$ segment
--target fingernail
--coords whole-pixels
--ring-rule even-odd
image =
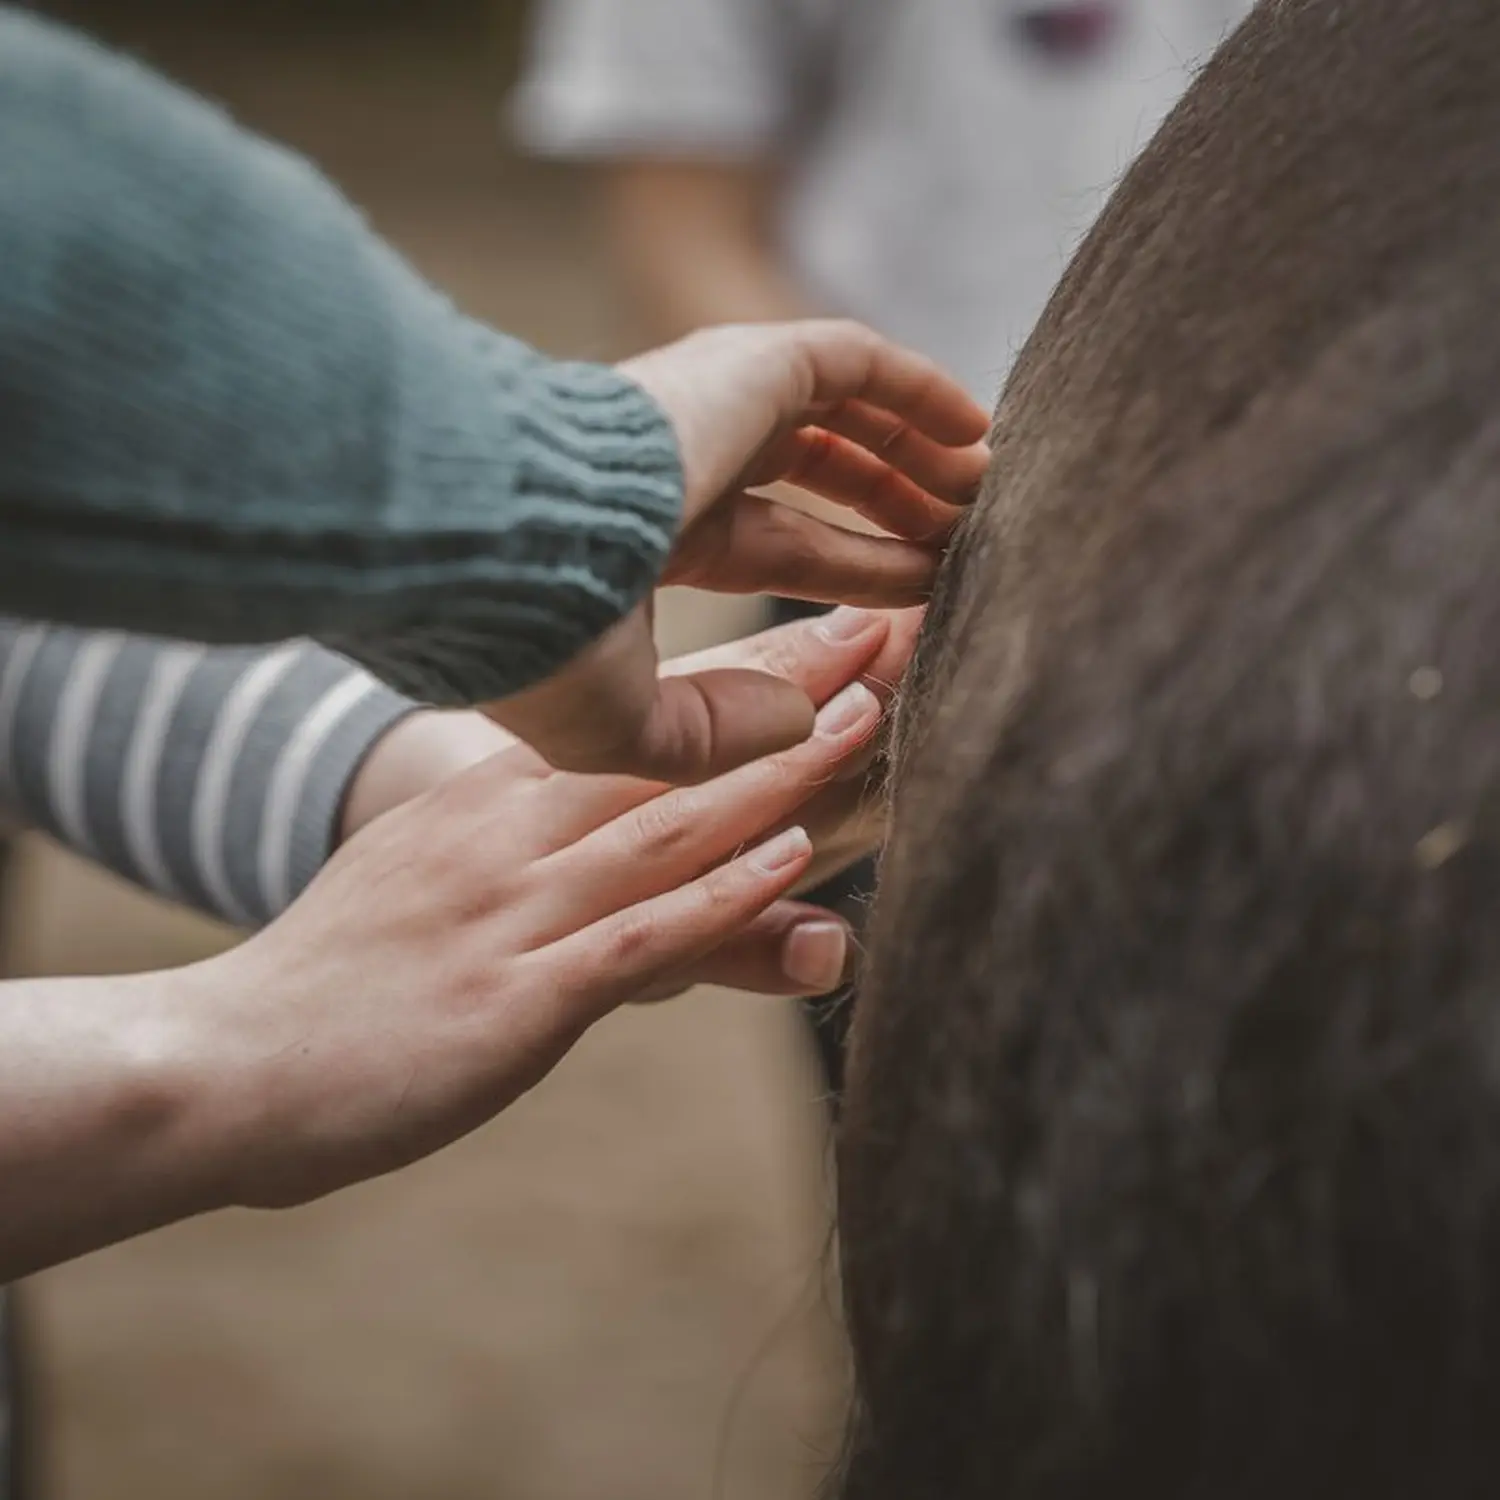
[[[753,856],[751,862],[755,868],[766,874],[772,874],[796,862],[811,850],[811,842],[805,828],[795,827],[783,832],[763,845]]]
[[[820,619],[817,628],[819,634],[831,644],[849,644],[871,630],[878,618],[874,612],[851,606],[841,606]]]
[[[848,959],[848,931],[842,924],[831,921],[811,921],[794,927],[784,939],[781,956],[783,971],[791,981],[813,994],[825,994],[839,987],[844,978]]]
[[[878,716],[880,705],[872,691],[862,682],[857,681],[848,685],[820,710],[815,720],[815,731],[820,737],[835,739],[850,733],[856,728],[869,723]]]

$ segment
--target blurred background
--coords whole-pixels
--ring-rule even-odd
[[[791,1500],[812,1495],[833,1451],[841,1407],[841,1357],[825,1274],[831,1218],[821,1087],[804,1032],[787,1006],[712,995],[616,1017],[592,1033],[544,1088],[473,1139],[408,1172],[296,1213],[218,1215],[85,1260],[28,1284],[23,1305],[34,1360],[38,1479],[50,1500],[388,1500],[598,1500]],[[587,171],[524,162],[506,148],[500,115],[526,19],[518,0],[102,0],[42,7],[86,26],[223,102],[242,120],[311,154],[397,244],[467,309],[557,353],[607,359],[642,341],[596,223]],[[116,971],[188,960],[232,939],[228,933],[151,901],[28,838],[7,889],[6,938],[11,973]],[[663,612],[664,645],[677,651],[739,633],[756,619],[756,606],[673,594]]]

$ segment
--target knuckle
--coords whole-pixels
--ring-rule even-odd
[[[799,670],[812,653],[816,620],[797,621],[791,631],[769,638],[750,655],[747,663],[752,669],[778,678],[794,680]]]
[[[914,376],[914,404],[919,407],[924,407],[934,403],[947,381],[942,369],[932,360],[924,356],[917,360]]]
[[[638,910],[622,914],[614,923],[605,942],[603,957],[607,972],[616,969],[632,970],[647,964],[660,944],[662,933],[659,921],[649,913]]]
[[[815,551],[815,534],[809,519],[785,505],[753,517],[755,550],[774,563],[781,564],[793,557],[804,558]]]
[[[838,762],[840,747],[837,741],[815,734],[803,742],[778,752],[762,762],[757,786],[752,794],[770,817],[787,814],[801,800],[814,793],[831,775]]]
[[[442,908],[445,919],[457,924],[483,918],[515,897],[515,871],[492,857],[496,846],[504,847],[506,832],[483,793],[492,788],[482,775],[466,787],[443,788],[439,795],[450,794],[438,817],[427,823],[421,847],[412,852],[394,844],[389,853],[402,856],[401,865],[420,881],[422,889]],[[521,808],[514,787],[504,803],[511,818],[535,796],[529,787],[520,792]]]
[[[435,836],[420,853],[421,879],[446,893],[461,891],[472,884],[479,873],[468,839],[463,841],[446,839],[434,829]]]
[[[681,792],[660,796],[642,805],[637,811],[632,821],[630,841],[633,855],[643,859],[658,860],[668,857],[681,847],[692,821],[691,797]]]
[[[704,926],[713,928],[737,919],[743,906],[747,886],[746,873],[739,861],[734,861],[713,871],[696,885],[695,892],[697,910]]]
[[[463,1019],[484,1015],[490,1008],[497,990],[496,971],[493,955],[487,946],[479,948],[450,963],[444,976],[444,981],[434,1000],[446,1019]]]

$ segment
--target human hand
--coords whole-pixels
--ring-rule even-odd
[[[778,896],[814,872],[795,833],[779,868],[765,854],[734,860],[735,852],[800,824],[830,858],[858,852],[877,830],[858,809],[874,714],[855,692],[848,726],[686,794],[627,780],[559,774],[479,714],[412,714],[375,746],[347,799],[345,834],[364,828],[285,918],[233,954],[183,969],[147,974],[9,982],[0,987],[0,1198],[0,1284],[147,1229],[230,1203],[291,1203],[409,1160],[486,1118],[544,1072],[592,1019],[623,999],[655,999],[702,980],[785,994],[828,989],[840,976],[849,946],[838,920]],[[863,674],[882,691],[905,668],[918,622],[913,613],[862,616],[863,629],[829,641],[822,622],[805,621],[669,665],[668,671],[748,664],[788,676],[822,705]]]
[[[667,661],[659,669],[664,677],[682,677],[715,670],[741,670],[780,677],[821,702],[859,674],[884,702],[907,669],[922,611],[872,612],[847,609],[819,619],[808,618]],[[517,777],[549,774],[548,762],[480,712],[422,710],[394,724],[371,749],[356,774],[344,802],[339,841],[347,840],[376,818],[502,751],[515,751],[508,763]],[[880,799],[863,794],[866,755],[841,767],[835,780],[840,791],[822,790],[802,818],[815,844],[810,872],[798,885],[808,889],[875,850],[884,827]],[[629,778],[620,778],[620,810],[632,806],[638,793]],[[872,632],[883,632],[884,641],[871,659]],[[561,791],[568,773],[553,773]]]
[[[700,786],[672,790],[641,781],[561,774],[518,745],[377,818],[350,840],[284,917],[237,949],[179,973],[169,1013],[190,1038],[191,1073],[205,1082],[193,1129],[201,1153],[219,1172],[210,1201],[267,1206],[299,1202],[416,1159],[483,1123],[543,1077],[588,1026],[622,1003],[708,980],[781,993],[814,993],[837,985],[848,953],[845,928],[827,913],[781,899],[808,873],[814,850],[804,826],[839,821],[856,800],[879,718],[879,700],[857,674],[909,654],[914,620],[865,614],[863,632],[810,648],[807,621],[761,637],[759,661],[793,671],[821,709],[818,733],[803,743]]]
[[[619,368],[654,398],[672,424],[681,456],[685,495],[681,526],[662,581],[730,593],[768,593],[823,602],[897,608],[926,598],[940,549],[963,507],[971,501],[988,466],[988,413],[930,360],[887,341],[860,324],[832,320],[710,328],[628,361]],[[847,509],[890,535],[881,538],[848,531],[745,491],[779,482],[791,484]]]
[[[732,593],[759,593],[876,606],[903,606],[925,599],[945,540],[987,467],[986,413],[934,365],[853,323],[814,322],[708,329],[620,367],[660,404],[677,434],[686,487],[682,526],[661,581]],[[660,679],[648,601],[552,678],[487,710],[561,768],[632,773],[677,782],[696,781],[796,742],[810,732],[811,707],[795,687],[731,670]],[[777,482],[797,485],[879,525],[889,536],[858,534],[748,490]]]

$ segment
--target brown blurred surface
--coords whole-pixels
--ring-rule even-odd
[[[792,1500],[812,1494],[832,1449],[841,1362],[822,1277],[829,1215],[821,1106],[803,1036],[786,1006],[716,995],[616,1017],[589,1037],[551,1081],[490,1128],[424,1166],[291,1215],[218,1215],[52,1272],[28,1288],[44,1369],[43,1473],[51,1500],[346,1500],[708,1500]],[[229,103],[245,120],[308,149],[406,250],[466,306],[555,351],[606,357],[629,339],[577,181],[519,163],[500,148],[497,110],[515,24],[470,5],[344,4],[252,8],[231,28],[231,6],[79,6],[154,60]],[[137,896],[39,845],[29,845],[11,904],[11,961],[23,972],[143,967],[187,959],[226,940],[218,930]],[[676,595],[664,610],[666,643],[680,649],[742,628],[749,612]]]

